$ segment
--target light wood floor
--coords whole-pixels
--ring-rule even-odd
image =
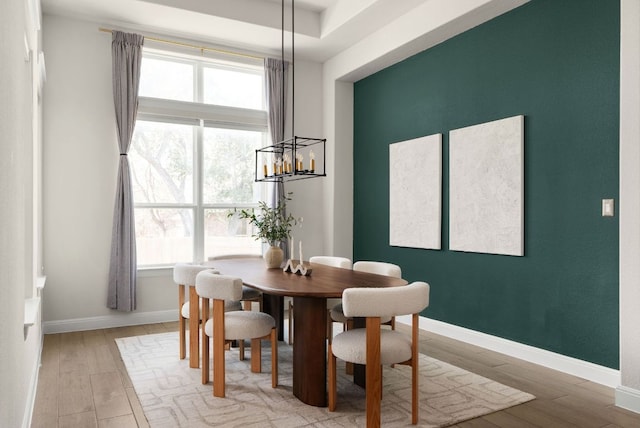
[[[49,335],[45,336],[40,374],[32,427],[61,428],[115,427],[122,428],[148,426],[138,400],[120,357],[114,338],[178,330],[177,322]],[[441,360],[535,395],[536,400],[456,425],[458,427],[582,427],[640,427],[640,415],[615,407],[613,389],[510,357],[430,333],[421,333],[421,352]]]

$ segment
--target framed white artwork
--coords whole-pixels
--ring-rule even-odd
[[[519,256],[524,256],[524,116],[521,115],[449,131],[449,250]]]
[[[395,143],[389,145],[390,186],[389,187],[390,219],[389,241],[391,246],[431,249],[441,249],[442,151],[442,134],[432,135]]]

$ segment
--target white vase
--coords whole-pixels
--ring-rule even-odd
[[[267,268],[280,268],[282,264],[284,258],[284,254],[283,250],[279,247],[275,246],[270,246],[268,250],[264,253],[264,259],[267,265]]]

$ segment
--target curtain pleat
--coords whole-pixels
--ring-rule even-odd
[[[138,106],[138,93],[144,37],[142,35],[112,31],[112,81],[119,150],[119,161],[112,233],[112,242],[109,275],[108,308],[124,311],[132,311],[136,309],[136,271],[137,267],[134,210],[128,153],[135,125]]]
[[[268,109],[268,127],[272,143],[276,143],[284,140],[284,128],[286,109],[286,94],[288,78],[288,62],[272,58],[265,58],[264,61],[266,97]],[[267,202],[270,207],[275,207],[285,195],[284,188],[284,183],[277,180],[269,190],[269,197]],[[284,252],[285,259],[289,258],[289,246],[285,241],[280,245]]]

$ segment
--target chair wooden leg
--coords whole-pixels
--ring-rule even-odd
[[[200,352],[199,345],[200,337],[199,330],[200,318],[199,297],[194,286],[189,286],[189,300],[190,304],[189,307],[190,311],[189,318],[189,338],[190,368],[199,368],[199,360]]]
[[[274,327],[271,331],[270,337],[271,341],[271,350],[272,356],[271,360],[272,370],[272,388],[276,388],[278,385],[278,354],[277,333],[277,329]]]
[[[368,317],[366,321],[366,416],[367,428],[380,427],[381,397],[381,393],[382,385],[380,368],[381,364],[380,359],[380,317]]]
[[[185,319],[182,315],[182,307],[185,302],[185,284],[179,284],[178,288],[179,300],[178,304],[179,326],[179,359],[186,359],[186,324]]]
[[[255,373],[261,373],[261,338],[255,338],[251,340],[251,371]]]
[[[336,367],[336,358],[332,352],[332,347],[330,343],[328,346],[328,370],[329,374],[328,387],[328,410],[332,412],[335,411],[336,405],[337,394]]]
[[[248,300],[244,300],[246,301],[243,301],[243,310],[246,311],[251,311],[252,309],[252,302]]]
[[[202,353],[202,384],[206,384],[209,382],[210,366],[210,343],[209,336],[206,334],[204,325],[209,318],[209,299],[205,298],[202,298],[202,309],[203,324],[201,329]]]
[[[390,321],[391,330],[395,330],[395,316],[393,316]],[[395,366],[395,364],[391,364],[391,368],[394,368]]]
[[[353,375],[354,373],[354,367],[353,363],[349,362],[346,362],[345,365],[345,374],[349,375]]]
[[[224,329],[224,300],[219,300],[214,300],[213,343],[213,395],[216,397],[225,397],[225,352],[224,348],[225,344]]]

